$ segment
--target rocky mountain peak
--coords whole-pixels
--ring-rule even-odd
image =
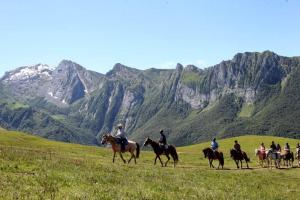
[[[53,68],[45,64],[42,64],[40,63],[35,65],[29,66],[20,67],[16,69],[5,73],[4,77],[1,79],[5,82],[18,81],[23,81],[34,78],[39,77],[47,78],[51,77],[51,76],[53,69]]]

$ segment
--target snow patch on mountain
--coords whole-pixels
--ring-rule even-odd
[[[37,65],[22,67],[18,69],[7,73],[6,77],[4,81],[8,82],[9,81],[17,81],[30,79],[37,76],[41,76],[51,78],[51,74],[53,70],[53,68],[47,65],[43,64],[37,64]]]

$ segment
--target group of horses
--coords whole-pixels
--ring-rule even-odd
[[[159,143],[147,137],[143,145],[144,146],[151,146],[156,156],[154,160],[154,166],[159,158],[161,165],[166,167],[172,156],[174,168],[179,160],[178,155],[176,149],[173,145],[167,145],[167,147],[161,147]],[[113,152],[113,163],[115,160],[116,153],[120,153],[119,154],[124,163],[126,163],[126,161],[121,153],[128,152],[132,155],[131,156],[128,161],[129,164],[133,158],[136,164],[136,159],[139,158],[140,150],[140,145],[136,142],[129,140],[124,150],[121,150],[121,145],[117,143],[117,141],[115,137],[109,134],[106,134],[102,136],[101,144],[111,144]],[[276,168],[280,168],[280,163],[282,159],[284,161],[284,165],[289,166],[293,166],[294,156],[292,152],[285,154],[280,154],[271,150],[267,150],[265,153],[260,151],[256,149],[255,152],[262,167],[265,167],[264,163],[266,163],[268,167],[272,167],[273,161]],[[214,168],[213,161],[215,160],[219,160],[218,170],[221,166],[222,170],[224,166],[224,157],[223,153],[218,151],[214,151],[210,148],[204,148],[203,151],[204,157],[208,159],[209,164],[210,168]],[[250,159],[244,151],[236,151],[235,149],[231,149],[230,152],[231,158],[235,161],[237,168],[243,168],[243,161],[245,161],[248,169],[249,167],[248,162],[250,162]],[[298,159],[298,163],[300,168],[300,151],[297,151],[296,159]],[[160,156],[164,154],[167,158],[167,160],[164,164]]]
[[[279,169],[281,165],[281,161],[283,161],[283,165],[287,167],[293,167],[293,163],[295,159],[294,157],[294,153],[291,151],[284,151],[284,153],[275,151],[271,149],[265,150],[267,151],[262,151],[256,148],[255,153],[258,158],[260,166],[263,167],[268,167],[272,168],[274,162],[274,166]],[[298,149],[296,152],[296,158],[298,161],[298,166],[300,166],[300,152]]]

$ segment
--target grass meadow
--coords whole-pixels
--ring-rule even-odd
[[[0,199],[276,199],[300,199],[300,168],[296,167],[296,162],[294,162],[294,168],[270,169],[259,167],[253,150],[263,141],[267,146],[273,140],[282,144],[289,142],[294,151],[297,140],[284,138],[263,136],[245,136],[227,139],[219,141],[220,149],[225,155],[225,170],[209,169],[208,164],[202,153],[203,148],[210,145],[206,143],[177,148],[179,155],[179,163],[174,169],[171,161],[168,167],[161,167],[159,163],[153,167],[154,153],[143,147],[137,164],[123,164],[120,158],[116,156],[116,162],[112,164],[112,152],[110,148],[86,146],[56,142],[17,132],[2,130],[0,132]],[[243,149],[247,152],[251,160],[250,169],[236,169],[234,162],[230,159],[229,152],[235,139],[239,140]]]

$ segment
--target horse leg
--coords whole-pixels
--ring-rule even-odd
[[[128,165],[132,159],[133,157],[135,161],[135,165],[136,163],[136,161],[134,153],[131,151],[130,154],[131,152],[131,157],[128,161]]]
[[[210,162],[211,167],[214,168],[215,168],[213,164],[213,159],[211,159]]]
[[[241,165],[241,169],[243,169],[242,164],[242,160],[240,160]]]
[[[161,163],[161,164],[163,168],[163,163],[159,155],[158,156],[158,157]]]
[[[165,164],[165,167],[167,167],[167,163],[169,162],[170,158],[171,157],[167,154],[165,154],[168,159]],[[174,162],[175,162],[175,161],[174,160]]]
[[[237,168],[238,170],[239,168],[239,164],[238,166],[239,161],[237,160],[235,160],[235,161]]]
[[[114,164],[116,153],[117,152],[114,152],[113,158],[113,162]]]
[[[126,163],[126,161],[123,157],[122,153],[120,151],[119,154],[124,163]]]
[[[156,163],[158,156],[156,154],[156,157],[154,161],[154,165],[156,165]]]

